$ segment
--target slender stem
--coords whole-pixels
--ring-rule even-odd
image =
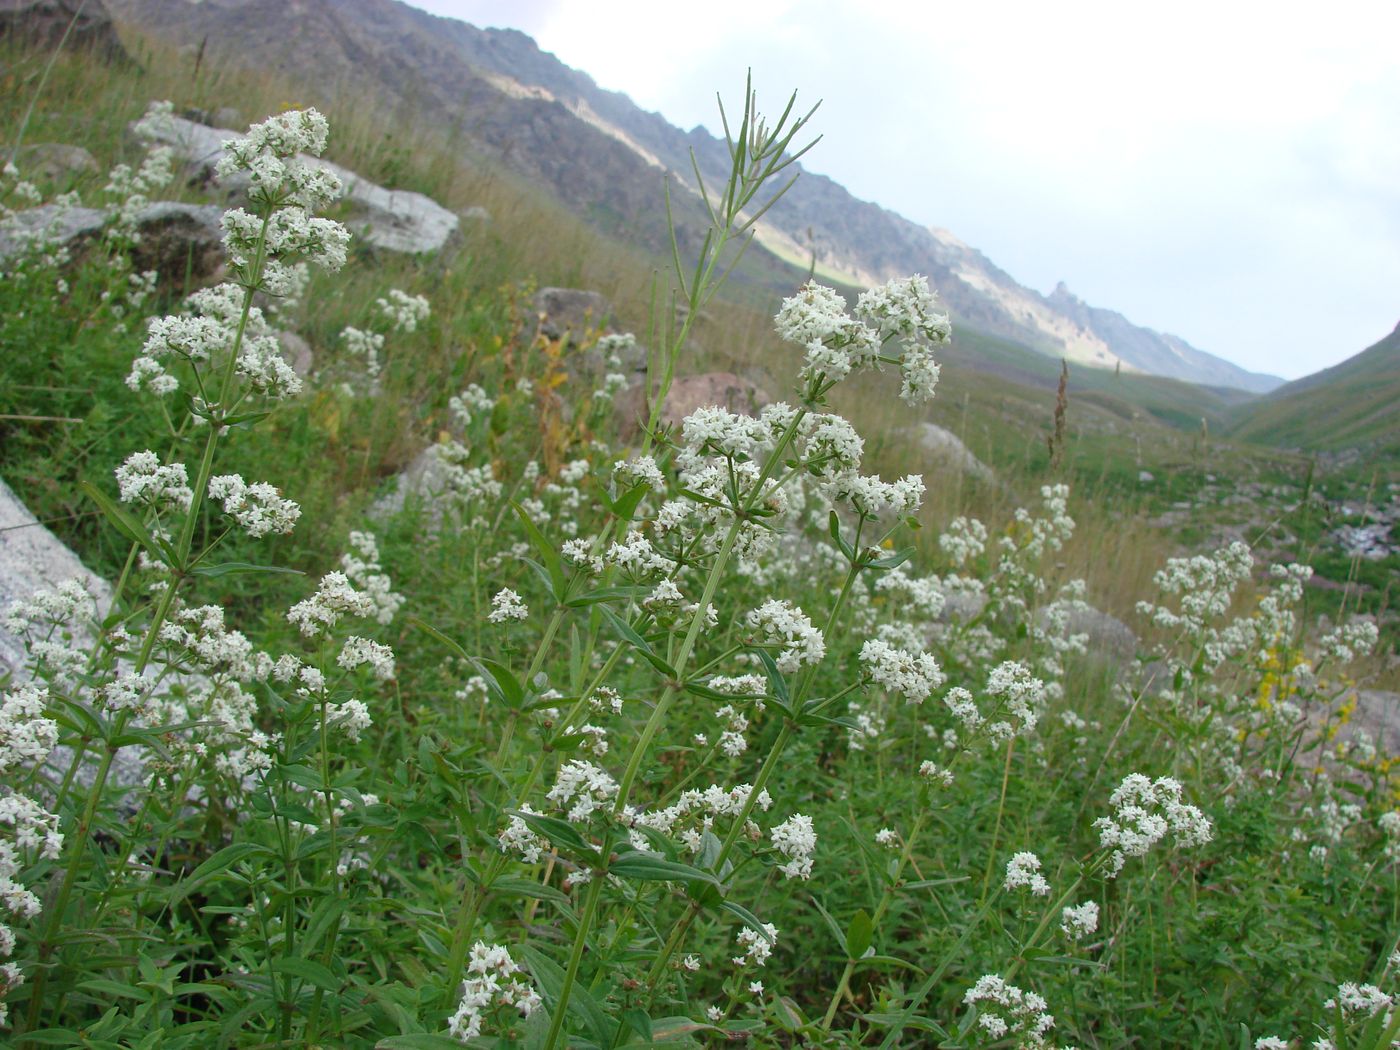
[[[719,581],[737,541],[742,522],[737,516],[727,534],[713,565],[687,634],[676,656],[674,667],[678,679],[683,679],[685,668],[705,620],[706,612],[717,590]],[[646,753],[659,730],[671,703],[680,691],[676,683],[670,683],[666,687],[634,748],[620,784],[614,811],[619,814],[624,811],[634,782]]]
[[[590,883],[584,911],[580,917],[563,981],[551,1020],[551,1025],[544,1043],[544,1050],[554,1050],[564,1024],[571,990],[576,979],[588,935],[597,913],[602,886],[606,877],[603,872],[595,872]]]
[[[990,846],[987,866],[979,900],[986,900],[996,863],[999,834],[1006,800],[1009,775],[1016,738],[1014,734],[1008,741],[999,801],[995,824]]]
[[[928,811],[927,806],[921,806],[918,818],[906,838],[895,872],[886,885],[872,917],[872,928],[878,931],[880,923],[891,904],[900,885],[904,871],[911,861],[914,846],[924,826]],[[829,1031],[841,1001],[845,997],[858,960],[849,958],[821,1023],[822,1031]]]

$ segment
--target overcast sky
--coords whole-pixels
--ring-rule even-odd
[[[1025,284],[1047,293],[1062,279],[1080,297],[1250,368],[1294,378],[1345,359],[1388,333],[1400,318],[1400,64],[1392,57],[1400,28],[1400,4],[1374,0],[1311,4],[1178,0],[1170,4],[1003,2],[864,3],[842,0],[711,0],[702,7],[639,0],[413,0],[417,6],[476,24],[523,29],[563,61],[680,126],[719,129],[714,94],[740,101],[745,70],[752,66],[762,108],[776,114],[794,88],[803,103],[823,101],[813,125],[825,137],[803,163],[912,221],[948,229]]]

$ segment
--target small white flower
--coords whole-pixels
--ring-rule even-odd
[[[500,623],[510,620],[525,620],[528,616],[528,609],[519,594],[510,589],[502,589],[492,598],[492,609],[487,618],[488,622],[495,623]]]

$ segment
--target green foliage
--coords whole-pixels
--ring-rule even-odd
[[[929,503],[876,511],[843,494],[855,470],[924,471],[878,378],[793,383],[800,348],[774,351],[798,408],[765,415],[761,434],[726,416],[709,437],[650,429],[629,446],[599,378],[571,370],[597,333],[569,345],[537,337],[508,263],[477,242],[455,260],[366,260],[343,276],[316,276],[287,318],[315,347],[317,370],[302,395],[271,404],[233,370],[239,347],[180,371],[183,391],[223,376],[233,392],[212,406],[130,392],[125,384],[148,317],[180,309],[183,287],[129,302],[129,262],[120,251],[65,265],[29,260],[0,285],[0,408],[4,426],[0,465],[8,481],[119,587],[112,614],[100,622],[78,602],[29,610],[30,663],[4,689],[17,697],[32,673],[46,697],[6,731],[48,719],[64,745],[54,785],[5,753],[6,790],[50,804],[65,843],[47,851],[23,845],[12,876],[42,898],[39,916],[14,922],[22,983],[4,992],[16,1045],[445,1047],[476,1046],[973,1046],[998,1042],[981,1017],[1019,1017],[992,997],[967,998],[987,974],[1044,997],[1057,1025],[1031,1045],[1246,1045],[1267,1034],[1381,1047],[1385,1020],[1325,1008],[1344,980],[1394,986],[1399,832],[1390,760],[1343,733],[1352,671],[1289,580],[1253,586],[1236,553],[1216,551],[1206,568],[1174,563],[1152,589],[1161,545],[1045,477],[1036,387],[993,386],[950,364],[932,414],[967,435],[1019,420],[990,457],[1005,477],[1046,487],[1031,507],[931,470]],[[745,232],[737,204],[757,199],[783,154],[784,122],[765,132],[746,95],[730,185],[716,192],[712,253],[674,259],[683,311],[660,311],[650,390],[670,382],[710,298]],[[1064,476],[1147,511],[1208,494],[1221,457],[1190,439],[1146,453],[1164,483],[1145,494],[1120,430],[1072,438]],[[205,493],[215,474],[237,472],[295,497],[303,517],[290,535],[245,536]],[[141,448],[189,467],[191,513],[122,500],[111,471]],[[1157,778],[1144,804],[1171,833],[1118,871],[1099,817],[1131,822],[1113,792],[1137,770]],[[1072,371],[1070,411],[1102,423],[1184,411],[1186,392],[1147,381],[1077,401]],[[1142,666],[1093,651],[1074,624],[1084,594],[1140,615]],[[364,133],[358,149],[367,170],[431,190],[438,183],[399,142]],[[432,315],[413,332],[393,331],[373,304],[395,286],[432,295]],[[811,439],[818,420],[842,433],[827,394],[868,438],[865,458]],[[387,335],[377,376],[340,335],[350,325]],[[1060,932],[1063,907],[1094,902],[1098,927],[1078,941]],[[1310,550],[1328,535],[1305,495],[1288,525]],[[1008,861],[1032,852],[1049,892],[1009,886]],[[441,471],[417,488],[394,479],[428,445]],[[132,705],[113,699],[131,670],[148,672]],[[248,275],[242,308],[266,301],[261,275]],[[142,774],[119,779],[116,755],[135,755]],[[988,528],[958,520],[979,499]]]

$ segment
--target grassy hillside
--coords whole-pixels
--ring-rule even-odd
[[[1400,457],[1400,327],[1383,339],[1341,364],[1289,384],[1259,400],[1236,410],[1230,433],[1240,440],[1282,447],[1331,451],[1357,448],[1377,456]]]

